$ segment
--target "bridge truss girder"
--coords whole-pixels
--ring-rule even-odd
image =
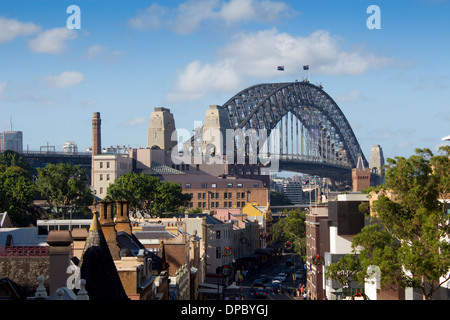
[[[367,163],[352,129],[343,113],[335,102],[320,86],[316,86],[308,82],[293,82],[291,83],[279,83],[255,85],[244,90],[235,95],[222,106],[228,111],[229,120],[231,128],[235,129],[239,128],[244,130],[255,129],[265,129],[269,132],[277,127],[281,127],[280,152],[281,161],[285,157],[294,161],[315,161],[321,163],[325,162],[343,167],[355,167],[360,154],[367,167]],[[283,146],[286,145],[286,152],[288,145],[288,119],[290,113],[291,119],[291,126],[290,137],[294,137],[294,124],[293,120],[294,116],[297,122],[295,123],[297,139],[300,131],[301,139],[301,153],[294,154],[292,147],[291,154],[283,154]],[[283,118],[287,124],[283,130]]]

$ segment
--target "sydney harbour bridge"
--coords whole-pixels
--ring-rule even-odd
[[[362,152],[356,137],[344,114],[336,103],[323,89],[321,85],[314,85],[307,81],[295,82],[258,84],[247,88],[236,94],[220,107],[226,114],[227,127],[236,130],[248,131],[253,130],[257,135],[264,129],[269,137],[270,133],[277,132],[275,144],[273,139],[267,139],[269,145],[266,149],[277,162],[279,171],[289,171],[329,178],[336,181],[351,181],[351,169],[356,167],[359,156],[367,168],[367,161]],[[68,162],[72,164],[80,164],[90,170],[91,154],[82,154],[66,155],[53,153],[49,154],[24,154],[25,158],[36,164],[45,163]],[[261,145],[262,137],[257,136],[258,149]],[[199,139],[198,135],[194,135],[190,140],[192,142]],[[277,146],[271,148],[270,144]]]
[[[322,86],[314,85],[307,81],[297,82],[258,84],[247,88],[236,94],[221,106],[226,112],[230,128],[244,131],[252,130],[258,134],[264,128],[268,134],[277,130],[277,146],[276,150],[268,148],[269,152],[278,160],[280,171],[290,171],[330,178],[334,180],[351,180],[351,170],[356,167],[359,156],[367,168],[368,164],[355,135],[344,114],[334,100],[324,91]],[[197,139],[195,135],[191,138],[192,142]],[[258,142],[262,137],[257,137]]]

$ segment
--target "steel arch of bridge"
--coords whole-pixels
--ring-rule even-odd
[[[286,120],[286,132],[288,123],[286,115],[291,114],[291,127],[293,126],[292,117],[296,118],[301,124],[300,132],[302,145],[301,155],[297,153],[297,157],[290,158],[280,152],[280,157],[283,167],[295,166],[294,162],[309,163],[309,166],[320,165],[355,168],[360,155],[366,167],[369,167],[355,135],[344,114],[334,100],[323,90],[322,86],[317,86],[305,81],[301,82],[259,84],[245,89],[235,95],[222,106],[228,113],[230,127],[234,129],[265,129],[269,132],[275,128],[279,123],[283,124],[283,116]]]

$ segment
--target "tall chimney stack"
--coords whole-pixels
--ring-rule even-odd
[[[92,122],[92,127],[93,139],[92,144],[93,142],[92,149],[92,154],[93,156],[99,154],[101,154],[101,124],[100,113],[96,111],[93,115]]]
[[[101,144],[101,124],[100,113],[96,111],[93,115],[92,122],[92,152],[91,173],[91,186],[94,186],[94,156],[100,154],[102,149]]]

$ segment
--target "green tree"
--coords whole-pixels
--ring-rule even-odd
[[[338,262],[326,267],[325,275],[327,279],[331,279],[337,281],[341,286],[346,287],[350,287],[351,283],[357,281],[359,284],[358,275],[362,271],[357,255],[353,254],[349,254],[340,258]]]
[[[106,199],[114,201],[119,200],[126,200],[130,202],[130,210],[134,215],[138,211],[142,213],[147,214],[153,217],[158,216],[165,212],[176,211],[180,207],[184,207],[186,202],[190,200],[190,196],[182,193],[182,189],[180,185],[172,182],[162,182],[156,177],[149,175],[143,173],[139,174],[132,172],[123,175],[108,187]]]
[[[182,188],[180,184],[167,181],[163,182],[159,185],[155,199],[154,214],[160,216],[166,212],[175,212],[180,208],[184,208],[191,199],[189,195],[182,192]]]
[[[38,169],[38,179],[36,183],[37,190],[40,194],[42,198],[46,200],[51,209],[55,209],[58,216],[64,218],[66,214],[70,212],[75,213],[81,213],[88,214],[89,208],[93,201],[93,196],[89,187],[89,181],[87,173],[85,169],[77,165],[73,166],[65,163],[59,163],[55,165],[49,164],[44,168]]]
[[[272,206],[279,206],[288,205],[292,205],[292,204],[291,200],[287,198],[287,196],[283,193],[282,192],[270,191],[270,202]]]
[[[7,167],[17,167],[21,168],[25,170],[31,179],[36,173],[36,170],[27,162],[23,156],[16,152],[14,151],[8,150],[0,154],[0,166],[3,165]]]
[[[130,204],[130,210],[134,216],[138,211],[147,213],[151,215],[152,209],[160,182],[158,178],[144,174],[138,174],[134,172],[130,172],[123,175],[108,186],[107,194],[105,199],[114,201],[119,200],[127,200]]]
[[[26,213],[27,208],[31,205],[35,195],[35,186],[29,175],[29,172],[17,166],[8,167],[3,164],[0,167],[0,211],[7,212],[13,224],[18,227],[26,227],[28,224],[28,217]]]
[[[415,154],[408,158],[400,157],[387,160],[385,183],[377,192],[378,198],[374,203],[372,208],[375,213],[371,224],[363,228],[359,234],[354,237],[352,244],[354,250],[361,248],[358,259],[362,267],[362,271],[358,274],[359,280],[368,277],[367,270],[369,265],[377,265],[381,270],[381,285],[396,284],[403,288],[408,287],[420,288],[425,299],[432,299],[434,294],[443,284],[449,280],[450,262],[450,229],[447,212],[449,204],[438,200],[447,199],[450,191],[450,147],[442,147],[440,155],[435,155],[428,149],[417,149]]]
[[[294,250],[304,258],[306,254],[306,223],[305,225],[306,216],[305,212],[299,208],[289,211],[286,216],[273,225],[273,235],[275,241],[292,242]]]

